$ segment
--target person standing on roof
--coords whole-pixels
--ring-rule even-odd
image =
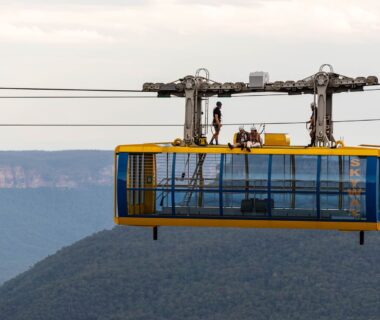
[[[311,140],[311,142],[308,146],[310,147],[315,145],[316,137],[316,130],[317,112],[317,108],[314,102],[312,102],[310,106],[312,111],[312,114],[309,121],[305,124],[309,124],[309,132]]]
[[[215,143],[217,146],[218,144],[218,138],[222,125],[221,121],[222,117],[221,110],[222,104],[219,100],[216,104],[216,106],[213,110],[213,118],[212,125],[214,128],[214,133],[212,138],[209,144],[212,145],[214,144],[213,142],[215,139]]]

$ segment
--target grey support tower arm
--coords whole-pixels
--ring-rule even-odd
[[[206,98],[213,96],[224,97],[230,97],[235,94],[257,93],[262,92],[289,93],[289,95],[304,94],[312,94],[318,109],[316,124],[316,137],[315,146],[330,147],[335,145],[335,141],[333,135],[333,94],[342,92],[357,91],[363,91],[364,86],[378,85],[378,80],[377,76],[359,77],[354,78],[335,73],[331,65],[322,65],[318,72],[304,79],[296,81],[282,81],[268,82],[268,74],[261,72],[254,73],[255,77],[254,81],[248,83],[242,82],[229,82],[221,83],[213,81],[206,77],[200,77],[198,72],[196,76],[190,75],[173,82],[167,83],[145,83],[143,86],[143,91],[148,92],[157,92],[159,97],[165,97],[176,96],[185,98],[185,119],[183,145],[197,145],[202,135],[202,101]],[[329,71],[324,71],[325,67],[329,67]]]

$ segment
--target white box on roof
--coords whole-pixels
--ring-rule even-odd
[[[249,76],[249,87],[252,88],[259,88],[263,89],[265,86],[269,81],[269,73],[261,71],[257,71],[255,72],[251,72]]]

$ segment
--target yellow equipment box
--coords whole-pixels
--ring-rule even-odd
[[[265,146],[290,146],[290,138],[288,134],[282,133],[266,133],[264,134],[265,142]]]

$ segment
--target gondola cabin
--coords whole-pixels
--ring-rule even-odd
[[[144,144],[142,145],[118,146],[115,153],[116,174],[115,183],[115,220],[116,224],[139,226],[181,226],[271,228],[331,229],[353,231],[380,230],[379,185],[379,165],[380,149],[368,147],[310,148],[290,146],[257,148],[249,152],[238,149],[231,150],[225,146],[189,147],[180,147],[169,144]]]
[[[143,92],[157,92],[158,97],[183,97],[185,101],[185,118],[183,139],[176,139],[173,143],[120,146],[115,149],[115,223],[124,225],[152,226],[156,238],[158,226],[189,226],[222,227],[331,229],[353,231],[360,231],[360,244],[364,243],[364,230],[380,230],[379,201],[379,165],[380,147],[345,147],[335,141],[333,134],[333,94],[345,92],[361,92],[366,87],[379,85],[377,76],[351,78],[334,72],[332,65],[322,65],[317,73],[301,80],[269,82],[269,75],[264,72],[250,73],[249,82],[219,83],[209,79],[209,72],[205,69],[198,69],[195,76],[188,76],[169,83],[144,83]],[[281,134],[266,134],[264,148],[253,148],[251,152],[231,149],[226,146],[207,145],[207,130],[211,125],[218,132],[221,123],[215,119],[209,125],[208,116],[208,99],[213,96],[228,97],[250,93],[269,93],[294,95],[307,94],[312,95],[310,126],[311,148],[290,146],[289,136]],[[222,103],[217,101],[213,116],[216,109],[221,107]],[[200,76],[201,71],[205,71],[205,77]]]

